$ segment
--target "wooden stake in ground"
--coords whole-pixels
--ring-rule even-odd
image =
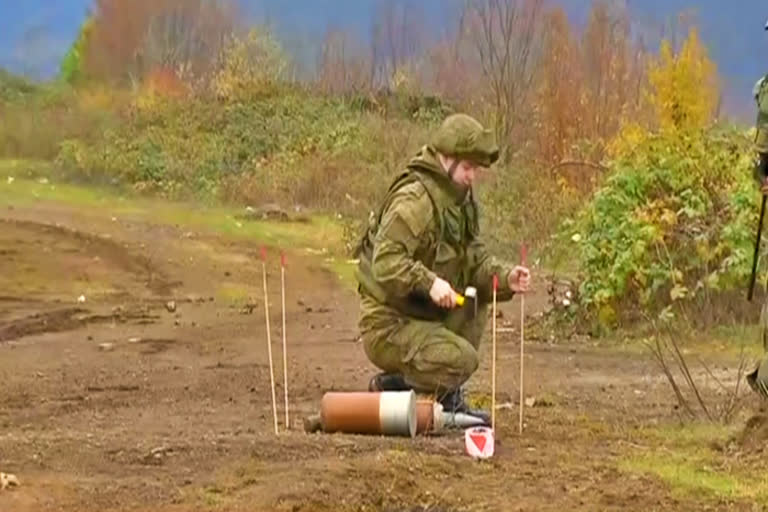
[[[282,325],[283,347],[283,363],[284,385],[285,413],[285,427],[287,431],[290,425],[289,420],[288,382],[287,359],[286,324],[285,290],[285,254],[281,250],[281,284],[282,306]]]
[[[523,431],[524,390],[524,333],[525,303],[524,294],[521,294],[520,308],[520,333],[521,337],[520,342],[520,385],[519,422],[519,431],[521,435]],[[525,245],[522,245],[521,250],[521,265],[525,267],[527,252]]]
[[[278,422],[276,406],[275,381],[274,376],[272,352],[271,345],[270,322],[269,316],[266,268],[266,249],[262,247],[261,254],[262,258],[263,276],[264,299],[266,331],[267,335],[267,344],[269,361],[272,399],[272,403],[274,423],[275,434],[278,434]]]
[[[491,425],[492,430],[495,434],[495,425],[496,381],[496,330],[497,298],[498,276],[494,274],[493,279],[493,289],[492,312],[492,384]]]

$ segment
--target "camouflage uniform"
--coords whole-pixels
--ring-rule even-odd
[[[754,178],[760,182],[764,181],[768,174],[768,75],[759,79],[755,85],[753,91],[758,110],[756,122],[756,132],[754,144],[754,148],[758,155],[754,169]]]
[[[768,176],[768,74],[758,80],[753,89],[753,95],[757,104],[756,134],[754,144],[754,148],[757,153],[754,168],[754,177],[761,186]],[[768,399],[768,357],[764,357],[763,361],[754,371],[747,375],[747,381],[754,390]],[[763,327],[763,339],[764,349],[768,351],[768,302],[763,305],[763,310],[761,314],[761,323]],[[764,28],[768,31],[768,21]]]
[[[478,208],[470,188],[462,190],[451,178],[452,170],[444,171],[437,153],[475,162],[487,168],[498,159],[498,151],[491,133],[469,116],[455,115],[446,119],[431,142],[421,149],[391,186],[379,211],[371,214],[367,231],[358,249],[359,265],[357,273],[361,303],[360,329],[366,354],[373,363],[387,374],[401,376],[406,386],[419,392],[440,394],[454,392],[477,370],[480,339],[485,328],[494,273],[499,279],[498,301],[510,300],[514,293],[509,289],[507,277],[513,266],[498,261],[489,255],[480,239]],[[446,280],[456,292],[462,293],[468,285],[478,290],[478,308],[458,307],[451,310],[442,309],[432,302],[429,293],[436,276]]]

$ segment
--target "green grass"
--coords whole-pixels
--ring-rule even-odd
[[[254,291],[246,287],[237,285],[232,283],[224,283],[216,290],[216,297],[220,300],[231,304],[240,305],[247,303],[251,296],[257,295]]]
[[[737,475],[730,471],[714,467],[712,460],[706,457],[692,457],[684,453],[655,452],[639,455],[623,460],[619,467],[624,471],[657,476],[669,485],[674,493],[682,497],[691,496],[699,496],[703,493],[721,499],[734,499],[754,501],[763,504],[768,504],[768,474],[764,472],[760,475],[754,476]]]
[[[695,423],[684,426],[667,425],[647,428],[638,431],[639,434],[647,438],[655,444],[672,444],[677,447],[694,448],[705,447],[713,442],[724,440],[736,432],[737,427],[711,423]]]
[[[311,216],[307,222],[287,222],[244,220],[237,218],[244,210],[221,205],[204,205],[196,203],[171,202],[135,196],[104,187],[83,186],[52,182],[45,178],[32,179],[24,176],[45,174],[47,163],[39,162],[0,160],[0,206],[30,206],[37,202],[58,203],[73,206],[101,209],[106,216],[172,225],[185,229],[196,229],[231,238],[247,240],[272,248],[271,257],[277,258],[275,251],[279,249],[294,250],[306,250],[312,253],[326,255],[325,266],[339,275],[342,282],[350,287],[354,281],[352,264],[348,263],[343,253],[343,228],[333,217],[319,215]]]
[[[128,200],[124,197],[116,195],[115,192],[94,187],[84,187],[50,182],[48,178],[42,177],[33,180],[30,176],[46,175],[50,167],[44,162],[21,160],[0,160],[0,205],[26,205],[33,204],[38,201],[47,201],[97,207],[111,206],[116,209],[124,207]]]
[[[715,424],[702,423],[683,426],[669,426],[651,427],[639,430],[634,437],[640,437],[638,441],[653,447],[648,451],[627,456],[620,461],[619,468],[624,472],[655,476],[667,483],[675,494],[684,497],[705,495],[716,499],[746,500],[768,505],[768,471],[762,467],[739,466],[739,459],[730,457],[712,448],[714,443],[725,444],[738,428]]]
[[[189,203],[175,203],[123,195],[108,189],[37,181],[24,178],[15,178],[12,183],[7,182],[9,174],[4,174],[0,167],[0,205],[28,205],[38,201],[55,202],[73,205],[103,208],[108,215],[136,217],[184,227],[207,229],[212,232],[236,238],[251,239],[273,247],[327,249],[333,255],[341,245],[342,229],[333,219],[325,216],[314,216],[307,222],[279,222],[239,220],[235,217],[243,212],[229,206],[207,206]]]
[[[326,266],[337,275],[338,275],[341,283],[345,286],[351,289],[356,289],[357,285],[355,274],[356,263],[352,260],[343,258],[334,258],[326,262]]]

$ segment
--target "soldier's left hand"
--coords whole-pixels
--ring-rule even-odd
[[[508,275],[508,283],[511,290],[516,293],[524,293],[529,290],[530,282],[530,270],[526,267],[517,265]]]

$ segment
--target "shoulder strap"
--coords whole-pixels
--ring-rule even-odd
[[[412,171],[418,180],[422,185],[425,189],[432,203],[437,218],[439,235],[439,240],[442,240],[444,235],[444,224],[443,219],[442,212],[438,205],[433,192],[430,185],[425,181],[430,178],[426,178],[423,174],[416,170]]]

